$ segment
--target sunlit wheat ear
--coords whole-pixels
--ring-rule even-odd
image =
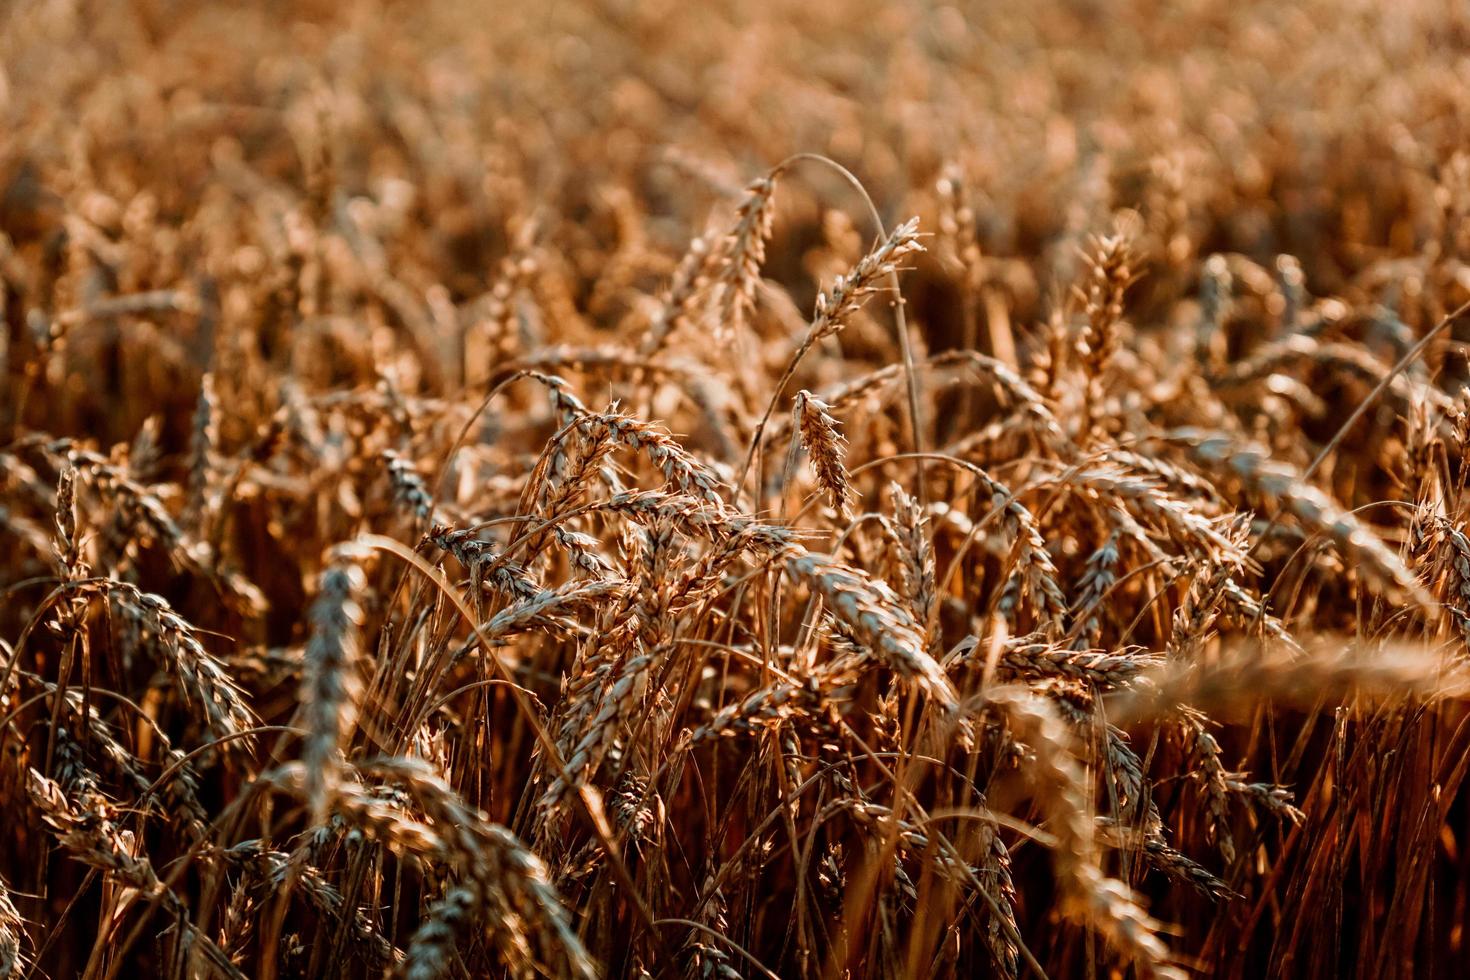
[[[1170,539],[1194,555],[1240,567],[1246,564],[1246,550],[1240,541],[1226,537],[1226,520],[1202,513],[1188,503],[1172,496],[1153,477],[1137,476],[1105,467],[1088,467],[1072,476],[1072,482],[1098,491],[1121,502],[1138,520],[1161,527]]]
[[[69,461],[62,469],[57,482],[55,511],[53,519],[54,532],[49,546],[63,582],[79,582],[87,578],[91,570],[85,556],[78,523],[77,470]],[[58,605],[55,620],[49,625],[61,636],[76,638],[81,634],[89,605],[86,596],[79,596]]]
[[[1017,637],[1006,642],[998,662],[1001,671],[1011,676],[1033,680],[1057,678],[1083,682],[1103,691],[1130,687],[1143,674],[1162,665],[1163,657],[1145,653],[1109,652],[1066,649],[1029,637]],[[968,648],[962,643],[946,660],[947,667],[987,656],[986,652],[971,639]]]
[[[63,469],[58,480],[54,521],[55,535],[52,548],[63,575],[70,580],[85,578],[89,570],[83,558],[79,531],[76,487],[77,469],[68,463]]]
[[[725,507],[722,492],[726,485],[712,466],[697,459],[660,427],[622,413],[605,413],[588,417],[589,425],[596,428],[605,428],[616,442],[646,454],[649,459],[663,474],[673,487],[718,509]]]
[[[199,543],[188,538],[157,494],[133,480],[126,470],[93,453],[72,453],[78,471],[92,476],[98,489],[106,496],[113,500],[139,536],[155,541],[168,550],[172,560],[187,571],[200,571],[205,557]]]
[[[684,740],[685,746],[693,746],[710,739],[753,733],[773,727],[777,723],[804,713],[807,708],[819,704],[822,699],[807,687],[778,682],[774,685],[756,690],[741,700],[727,705],[721,709],[705,724],[689,733]]]
[[[905,259],[925,250],[919,241],[918,220],[917,216],[899,225],[876,247],[862,258],[847,275],[837,277],[829,288],[823,291],[817,298],[814,317],[809,330],[809,343],[815,343],[841,330],[862,306],[868,296],[881,288],[879,282],[900,269]]]
[[[958,709],[957,694],[943,670],[927,651],[923,629],[913,618],[896,595],[885,585],[859,570],[843,564],[828,556],[802,552],[793,554],[785,560],[786,569],[792,576],[804,582],[825,601],[835,618],[850,630],[854,638],[880,663],[916,684],[940,708],[951,713]]]
[[[1204,867],[1172,847],[1160,833],[1130,833],[1121,829],[1115,820],[1100,817],[1097,822],[1099,838],[1115,849],[1136,851],[1142,854],[1150,867],[1161,872],[1172,880],[1189,886],[1208,898],[1220,900],[1236,896],[1221,879]]]
[[[1323,533],[1358,562],[1366,577],[1390,593],[1407,597],[1431,613],[1436,607],[1433,599],[1403,562],[1354,516],[1288,466],[1274,460],[1266,449],[1222,434],[1192,429],[1179,429],[1167,434],[1167,440],[1183,445],[1202,465],[1221,467],[1257,492],[1278,501],[1309,529]]]
[[[572,745],[564,764],[567,778],[556,776],[538,802],[538,807],[547,812],[554,812],[566,795],[591,776],[613,747],[614,738],[646,695],[649,674],[655,663],[654,657],[645,653],[628,657],[603,673],[604,684],[597,700],[590,705],[580,739]]]
[[[436,524],[429,531],[429,540],[436,546],[452,554],[469,573],[475,592],[483,584],[517,600],[535,600],[544,591],[530,571],[520,564],[503,556],[488,542],[480,539],[471,530],[457,530],[447,524]]]
[[[1114,531],[1088,559],[1084,571],[1076,586],[1077,594],[1072,611],[1073,619],[1083,618],[1077,626],[1077,638],[1073,644],[1074,649],[1086,649],[1098,642],[1102,632],[1103,600],[1117,580],[1117,566],[1120,559],[1118,532]]]
[[[994,388],[998,395],[1014,409],[1014,415],[1009,421],[1014,427],[1035,435],[1060,451],[1071,451],[1071,442],[1040,392],[1011,367],[995,358],[967,350],[951,350],[933,354],[915,366],[922,375],[973,377]],[[864,373],[824,389],[819,393],[833,414],[853,411],[866,400],[881,401],[903,385],[905,374],[903,364],[893,364]],[[783,416],[775,422],[771,431],[773,440],[779,443],[789,437],[794,417]],[[953,448],[961,448],[973,440],[985,442],[988,426],[961,439]]]
[[[238,572],[221,567],[210,545],[187,534],[174,518],[156,492],[136,482],[126,470],[89,451],[75,450],[69,454],[79,473],[89,474],[105,498],[114,502],[122,517],[130,526],[130,533],[141,539],[155,542],[167,551],[172,562],[183,571],[208,579],[245,615],[259,616],[267,610],[267,601],[258,587]]]
[[[121,582],[111,581],[106,586],[123,615],[141,635],[145,635],[168,671],[176,680],[186,699],[199,705],[211,733],[218,738],[234,736],[258,724],[244,693],[232,678],[220,660],[205,649],[193,627],[175,612],[163,598]],[[227,751],[248,747],[248,740],[235,739],[225,747]]]
[[[1301,644],[1280,619],[1268,612],[1264,603],[1251,594],[1232,578],[1227,576],[1219,584],[1225,603],[1233,608],[1239,619],[1248,624],[1258,624],[1262,634],[1290,651],[1301,652]]]
[[[1075,287],[1086,320],[1078,344],[1078,356],[1086,380],[1087,388],[1082,425],[1090,429],[1102,409],[1102,401],[1107,391],[1108,375],[1121,343],[1124,293],[1138,276],[1139,257],[1132,249],[1126,222],[1120,221],[1117,233],[1094,238],[1084,256],[1087,267],[1084,286]]]
[[[1023,597],[1028,598],[1035,608],[1042,630],[1062,632],[1068,612],[1068,603],[1060,587],[1057,570],[1035,518],[1010,490],[977,466],[971,469],[977,480],[979,493],[992,509],[998,509],[1002,525],[1014,538],[1014,564],[1009,578],[997,601],[997,611],[1003,615],[1011,615]]]
[[[786,386],[805,357],[819,342],[841,331],[862,307],[869,296],[881,289],[880,281],[885,282],[898,271],[906,258],[924,250],[918,239],[918,218],[913,218],[896,228],[858,262],[847,276],[838,276],[830,287],[818,295],[812,321],[776,382],[770,399],[752,434],[745,460],[734,483],[737,495],[744,489],[745,479],[763,444],[767,426]]]
[[[834,509],[845,519],[850,513],[850,499],[853,494],[845,464],[846,442],[828,405],[809,391],[803,390],[796,395],[793,413],[793,420],[809,459],[819,485],[830,496]]]
[[[1087,322],[1082,342],[1081,358],[1090,376],[1097,377],[1107,369],[1120,344],[1118,329],[1123,313],[1124,292],[1139,276],[1139,257],[1133,250],[1126,222],[1120,222],[1120,227],[1115,233],[1094,238],[1084,257],[1087,266],[1085,285],[1077,288]]]
[[[898,547],[898,580],[911,611],[927,640],[931,638],[938,609],[936,561],[927,516],[922,506],[894,481],[889,487],[893,510],[892,520],[884,523]]]
[[[754,306],[754,297],[774,217],[774,196],[780,171],[775,171],[749,184],[738,210],[738,220],[720,246],[718,270],[715,275],[714,335],[715,341],[724,342],[743,328]]]

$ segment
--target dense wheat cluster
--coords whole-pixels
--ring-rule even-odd
[[[1456,0],[881,2],[254,3],[16,1],[0,9],[0,855],[0,977],[1140,978],[1458,976],[1470,917],[1470,386],[1470,11]]]

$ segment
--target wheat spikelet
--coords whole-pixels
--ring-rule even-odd
[[[358,662],[361,658],[360,637],[363,615],[358,601],[366,587],[365,576],[350,553],[340,551],[322,573],[311,611],[311,633],[304,656],[302,686],[299,693],[303,723],[307,731],[302,747],[307,799],[317,820],[324,816],[336,783],[340,780],[347,740],[356,722],[361,685]]]
[[[1145,834],[1135,841],[1135,836],[1120,831],[1115,823],[1106,818],[1099,818],[1100,835],[1116,848],[1136,847],[1152,867],[1174,880],[1190,886],[1206,897],[1217,900],[1230,898],[1234,894],[1222,880],[1205,868],[1170,846],[1160,833]]]
[[[1044,629],[1061,631],[1068,611],[1068,603],[1058,584],[1058,573],[1034,517],[1009,489],[977,466],[969,470],[976,476],[979,491],[987,497],[992,508],[998,511],[1003,525],[1014,538],[1014,568],[997,604],[997,610],[1003,615],[1011,614],[1024,596],[1032,600]]]
[[[739,332],[747,320],[754,305],[754,296],[774,218],[774,194],[780,170],[752,182],[746,189],[746,194],[738,208],[738,220],[721,244],[719,252],[719,268],[715,276],[715,340],[722,341]]]
[[[913,616],[922,629],[926,640],[931,637],[938,611],[938,599],[934,550],[929,534],[928,521],[922,507],[895,482],[890,484],[889,490],[893,503],[893,520],[884,524],[899,547],[899,579]]]
[[[535,601],[543,594],[543,590],[527,568],[505,557],[494,549],[491,544],[476,537],[473,531],[455,528],[445,524],[436,524],[429,531],[428,538],[436,546],[452,554],[471,573],[476,593],[481,581],[510,598],[520,601]]]
[[[832,285],[817,297],[814,315],[804,347],[809,346],[841,330],[858,311],[868,296],[879,289],[878,281],[899,270],[903,261],[911,255],[924,251],[918,240],[918,220],[916,216],[896,226],[881,243],[863,257],[846,276],[837,276]]]
[[[1320,490],[1306,482],[1291,468],[1272,459],[1263,447],[1236,441],[1227,436],[1193,429],[1180,429],[1170,433],[1166,438],[1183,445],[1204,465],[1224,467],[1260,493],[1277,500],[1306,525],[1325,534],[1347,552],[1361,561],[1361,568],[1378,586],[1406,596],[1425,609],[1432,610],[1435,603],[1399,558],[1395,555],[1353,515],[1345,511]]]
[[[846,441],[840,432],[827,404],[808,391],[804,390],[796,395],[793,412],[793,426],[800,435],[820,487],[828,493],[839,516],[847,517],[850,512],[849,499],[852,493],[844,461]]]
[[[218,738],[234,736],[256,725],[255,715],[248,705],[244,694],[230,677],[223,664],[203,647],[191,625],[177,614],[162,597],[142,591],[125,583],[110,581],[105,586],[135,629],[150,635],[164,665],[176,679],[184,696],[201,705],[210,731]]]
[[[1012,870],[1010,853],[995,827],[984,825],[981,838],[981,854],[976,872],[982,883],[994,882],[993,889],[997,897],[996,909],[991,910],[985,934],[985,941],[993,961],[1001,976],[1008,979],[1018,977],[1020,970],[1019,951],[1012,937],[1019,934],[1015,912],[1018,896]]]
[[[214,509],[212,497],[218,460],[220,436],[219,427],[219,406],[213,375],[207,373],[202,377],[200,393],[194,417],[191,436],[188,496],[185,511],[185,522],[197,530]]]
[[[542,810],[553,810],[575,786],[593,773],[612,749],[615,735],[644,698],[649,674],[656,660],[650,654],[638,654],[629,657],[605,675],[605,690],[601,691],[589,718],[579,728],[582,736],[571,744],[563,766],[567,777],[557,776],[537,803]]]
[[[1017,638],[1008,642],[1001,656],[1000,665],[1006,671],[1022,678],[1039,679],[1057,677],[1086,682],[1104,690],[1127,687],[1146,671],[1159,667],[1164,662],[1162,657],[1139,653],[1131,654],[1057,648],[1047,642],[1028,642],[1028,638]]]
[[[695,459],[665,432],[653,425],[624,414],[607,413],[585,416],[585,425],[605,428],[615,441],[645,453],[671,484],[682,493],[700,500],[718,510],[723,509],[724,503],[721,491],[725,485],[711,468]]]
[[[386,449],[381,455],[388,468],[389,477],[395,503],[409,511],[420,524],[429,523],[433,516],[433,499],[423,479],[412,462],[394,450]]]
[[[903,677],[914,681],[933,702],[949,713],[958,709],[957,694],[937,662],[927,653],[922,626],[916,622],[886,585],[873,579],[861,571],[840,563],[831,557],[809,553],[798,553],[785,558],[785,567],[790,574],[806,583],[825,601],[835,617],[850,630],[854,639],[882,663]]]

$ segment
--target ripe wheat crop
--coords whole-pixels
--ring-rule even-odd
[[[1459,976],[1470,904],[1470,7],[1446,0],[918,2],[208,3],[17,0],[0,9],[0,838],[0,978],[1090,978]]]

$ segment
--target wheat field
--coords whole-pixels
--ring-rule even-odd
[[[1470,9],[1460,0],[993,0],[381,2],[14,0],[0,6],[0,804],[0,978],[435,978],[1403,978],[1462,976],[1470,891]]]

